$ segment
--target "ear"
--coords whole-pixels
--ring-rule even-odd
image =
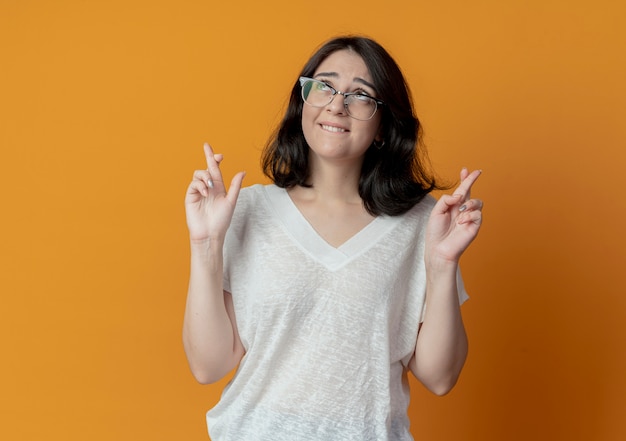
[[[386,138],[385,137],[383,131],[383,124],[381,123],[378,127],[378,131],[376,132],[376,136],[374,136],[374,140],[375,142],[379,142]]]
[[[385,128],[383,125],[382,117],[379,122],[379,124],[376,136],[375,136],[374,140],[378,142],[384,141],[385,135]]]
[[[381,124],[375,137],[374,136],[374,141],[377,142],[383,142],[384,140],[384,135],[383,131],[382,122]]]
[[[376,148],[380,150],[385,144],[384,135],[382,127],[382,122],[381,125],[375,137],[374,136],[373,144]]]

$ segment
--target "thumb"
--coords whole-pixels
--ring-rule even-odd
[[[458,194],[452,195],[442,195],[435,205],[433,209],[433,214],[443,214],[451,210],[455,206],[459,204],[463,199],[462,195]]]

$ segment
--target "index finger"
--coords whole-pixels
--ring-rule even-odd
[[[482,172],[482,170],[475,170],[465,177],[460,184],[456,189],[453,194],[453,196],[461,196],[462,198],[469,199],[471,191],[471,188]]]

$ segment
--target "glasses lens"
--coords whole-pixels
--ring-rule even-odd
[[[311,79],[307,79],[302,82],[302,99],[308,104],[315,107],[323,107],[330,103],[334,94],[334,90],[323,82]]]
[[[363,120],[368,120],[372,118],[377,109],[377,104],[374,99],[365,95],[355,94],[357,95],[348,95],[345,100],[347,109],[349,115],[356,119]]]

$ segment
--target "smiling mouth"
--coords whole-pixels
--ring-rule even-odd
[[[348,130],[338,127],[321,124],[322,129],[326,131],[337,133],[341,133],[349,131]]]

